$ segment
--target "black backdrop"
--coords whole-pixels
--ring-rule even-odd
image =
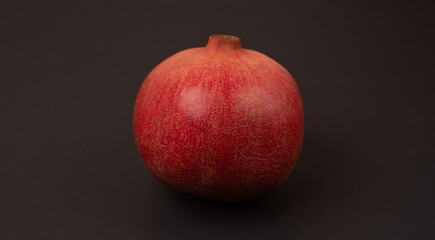
[[[126,1],[27,1],[3,2],[0,8],[0,71],[0,135],[0,239],[337,239],[435,239],[434,148],[434,62],[433,7],[429,1],[252,1]],[[144,167],[137,153],[132,132],[132,114],[135,97],[141,83],[149,71],[162,60],[183,49],[205,45],[209,35],[217,33],[233,34],[241,38],[243,47],[257,50],[270,56],[289,69],[298,83],[304,100],[306,123],[304,147],[299,162],[288,180],[276,190],[259,199],[239,204],[228,204],[203,200],[174,191],[155,181]]]

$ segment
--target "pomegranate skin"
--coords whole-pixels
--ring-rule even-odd
[[[242,48],[238,37],[226,35],[211,35],[206,47],[188,49],[177,53],[163,61],[150,72],[141,86],[136,99],[133,120],[133,125],[136,144],[140,155],[146,167],[156,179],[176,189],[204,198],[221,201],[236,202],[252,199],[276,187],[286,179],[297,161],[302,146],[304,122],[301,96],[293,78],[287,70],[272,59],[259,52]]]

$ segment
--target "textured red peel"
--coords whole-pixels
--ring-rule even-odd
[[[195,48],[184,50],[168,58],[153,69],[142,84],[136,99],[133,119],[135,139],[140,155],[149,171],[160,181],[179,190],[210,199],[225,201],[244,201],[258,196],[282,183],[287,177],[296,163],[302,146],[303,132],[303,114],[301,97],[295,81],[286,69],[270,58],[258,52],[241,48],[240,40],[236,37],[224,35],[213,35],[205,48]]]

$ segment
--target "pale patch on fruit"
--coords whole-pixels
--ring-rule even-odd
[[[182,90],[180,96],[179,107],[182,111],[182,112],[188,116],[194,117],[197,118],[203,116],[206,112],[206,108],[207,108],[205,100],[205,95],[202,90],[198,87],[194,87],[190,88],[187,88]]]
[[[239,101],[240,107],[245,109],[251,113],[256,113],[257,116],[269,116],[272,114],[278,113],[282,110],[283,106],[281,99],[269,93],[266,89],[257,86],[253,86],[245,89],[237,94]]]

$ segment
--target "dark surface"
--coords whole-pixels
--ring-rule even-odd
[[[406,1],[306,1],[194,2],[160,0],[153,3],[145,1],[88,1],[54,2],[28,1],[2,4],[0,8],[0,108],[0,239],[327,239],[435,239],[434,220],[435,185],[434,170],[435,129],[433,8],[429,2]],[[289,69],[298,83],[304,100],[306,127],[304,147],[299,162],[288,180],[276,190],[258,200],[237,204],[227,204],[202,200],[172,190],[155,181],[144,167],[137,153],[132,132],[132,114],[135,97],[141,83],[151,69],[165,58],[183,49],[206,45],[209,34],[227,33],[239,36],[244,47],[265,53]]]

